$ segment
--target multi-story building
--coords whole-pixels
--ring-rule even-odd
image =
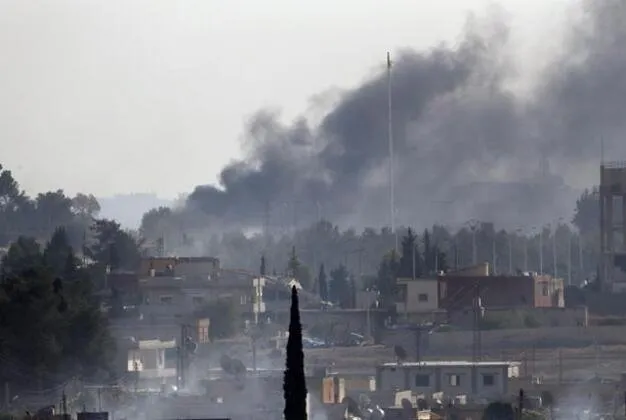
[[[220,273],[220,263],[219,259],[212,257],[150,257],[141,260],[139,272],[139,277],[145,277],[159,275],[167,275],[191,279],[208,280],[213,280],[217,279]]]
[[[376,374],[376,391],[395,390],[407,390],[430,397],[432,394],[441,392],[450,397],[465,395],[475,398],[497,399],[509,395],[509,379],[519,376],[519,363],[503,361],[487,362],[453,361],[422,361],[424,362],[401,363],[386,363],[377,367]]]
[[[439,276],[439,307],[448,311],[469,308],[473,307],[479,297],[481,306],[486,307],[534,308],[564,308],[564,284],[563,279],[535,273],[525,273],[521,275],[489,275],[488,263],[484,272],[455,273]]]

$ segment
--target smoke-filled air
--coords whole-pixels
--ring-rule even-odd
[[[568,178],[588,172],[589,185],[594,182],[602,148],[607,157],[626,157],[626,143],[621,138],[625,129],[626,85],[620,82],[626,75],[626,57],[621,49],[625,39],[626,4],[618,0],[583,2],[584,13],[568,29],[558,54],[551,59],[530,90],[520,94],[510,87],[522,76],[516,69],[506,20],[498,11],[484,19],[468,18],[461,41],[454,45],[441,45],[426,51],[402,50],[392,53],[391,92],[397,223],[461,223],[475,217],[502,225],[539,223],[569,214],[581,186],[572,184]],[[388,84],[384,55],[381,51],[381,71],[355,88],[343,92],[318,122],[303,114],[287,125],[280,122],[278,114],[261,109],[245,127],[244,157],[224,168],[219,176],[220,186],[200,185],[189,195],[183,211],[206,222],[205,215],[224,223],[258,228],[268,212],[273,219],[297,217],[303,222],[320,216],[351,226],[378,226],[390,224]]]

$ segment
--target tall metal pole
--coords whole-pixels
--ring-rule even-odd
[[[554,229],[552,245],[553,259],[553,274],[554,278],[558,277],[557,260],[557,256],[556,237],[558,228],[557,224]]]
[[[529,240],[527,236],[524,236],[524,271],[527,272],[528,272],[528,242]]]
[[[394,148],[393,135],[392,112],[392,100],[391,77],[391,70],[392,64],[389,51],[387,54],[387,65],[388,111],[388,132],[389,154],[389,171],[390,193],[390,220],[392,233],[395,235],[395,251],[398,252],[398,236],[395,224],[395,191]]]
[[[572,284],[572,233],[570,229],[568,232],[568,285],[571,286]]]
[[[512,275],[513,273],[512,251],[512,237],[510,233],[508,236],[508,248],[509,268],[509,275]]]
[[[543,227],[542,225],[539,229],[539,274],[543,274]]]

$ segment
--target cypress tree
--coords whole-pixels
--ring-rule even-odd
[[[283,386],[285,403],[284,414],[284,420],[307,420],[306,405],[307,392],[304,369],[304,356],[302,342],[302,330],[300,319],[297,289],[294,285],[292,288],[289,334],[286,349],[286,368],[284,374],[284,382]]]

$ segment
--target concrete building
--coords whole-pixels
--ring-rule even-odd
[[[135,346],[128,350],[127,367],[127,372],[137,374],[138,386],[147,386],[154,385],[158,388],[159,385],[166,382],[175,383],[176,379],[176,347],[177,345],[175,340],[167,341],[156,340],[141,340],[137,342]]]
[[[602,288],[607,291],[614,292],[626,291],[626,162],[603,162],[601,168],[599,193],[600,215],[600,230],[601,272]]]
[[[483,307],[537,308],[564,308],[564,279],[533,273],[526,274],[513,276],[507,275],[444,275],[439,277],[439,307],[448,311],[469,308],[473,307],[475,301],[479,297]]]
[[[399,314],[407,314],[424,313],[436,311],[439,307],[439,292],[438,281],[436,278],[430,279],[397,278],[397,282],[396,309]]]
[[[264,279],[249,275],[236,278],[222,278],[218,281],[199,280],[180,277],[147,277],[140,279],[139,287],[144,300],[138,309],[144,319],[148,318],[155,322],[179,318],[186,318],[212,301],[220,299],[230,299],[235,303],[236,312],[252,319],[254,313],[264,313],[263,290],[265,283]]]
[[[220,264],[219,259],[212,257],[149,257],[141,260],[139,272],[139,277],[160,276],[184,277],[189,279],[208,280],[216,280],[220,274]]]
[[[435,393],[441,392],[450,397],[461,395],[466,395],[471,398],[499,399],[506,396],[510,393],[509,384],[509,379],[519,376],[519,363],[502,361],[490,362],[444,361],[426,361],[410,363],[386,363],[377,367],[376,374],[376,391],[396,390],[407,390],[430,397]]]

